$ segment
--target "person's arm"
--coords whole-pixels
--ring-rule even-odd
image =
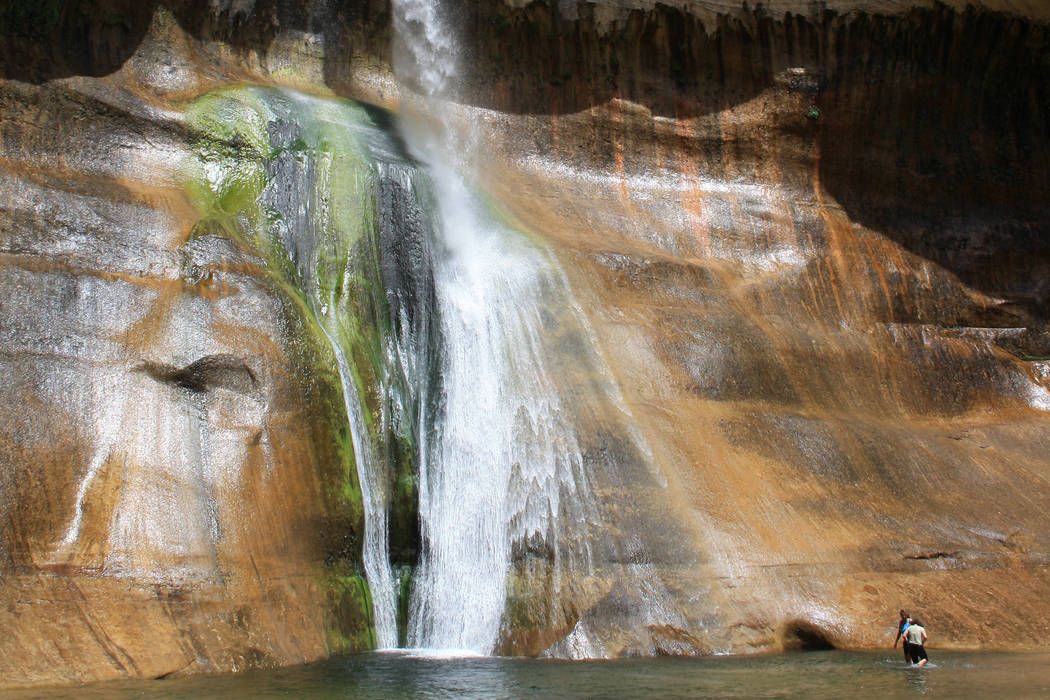
[[[896,637],[893,645],[895,649],[902,635],[903,631],[903,626],[899,622]]]
[[[925,643],[928,638],[928,636],[924,628],[923,629],[921,633],[921,637],[924,645]]]

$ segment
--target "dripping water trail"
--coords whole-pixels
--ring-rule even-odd
[[[389,524],[387,500],[379,488],[388,481],[385,468],[372,449],[351,373],[344,353],[330,333],[322,327],[336,357],[361,491],[365,523],[362,551],[365,572],[371,591],[377,649],[397,648],[396,592],[389,557]]]

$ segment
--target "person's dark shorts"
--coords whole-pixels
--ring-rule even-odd
[[[921,660],[928,660],[928,656],[923,645],[908,644],[907,648],[910,653],[913,663],[917,663]]]
[[[911,650],[913,645],[911,645],[907,640],[902,640],[903,648],[904,655],[907,662],[912,662],[914,659]]]

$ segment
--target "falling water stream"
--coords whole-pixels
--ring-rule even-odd
[[[397,66],[404,82],[418,85],[424,95],[404,102],[401,130],[414,155],[426,164],[434,184],[436,208],[434,273],[441,341],[441,390],[431,438],[420,458],[419,481],[422,552],[412,594],[408,634],[409,646],[489,654],[497,644],[506,601],[507,580],[514,543],[539,540],[552,550],[555,567],[562,561],[556,530],[585,520],[589,495],[576,433],[549,362],[548,339],[557,323],[550,309],[573,309],[573,299],[553,255],[504,223],[473,194],[462,170],[469,167],[469,150],[441,128],[443,104],[437,98],[455,73],[454,42],[436,4],[419,0],[397,0],[394,5],[401,58]]]
[[[207,214],[203,231],[216,228],[241,240],[262,256],[276,283],[303,306],[307,323],[330,348],[341,387],[363,518],[362,564],[370,592],[375,644],[380,649],[398,646],[398,584],[391,563],[391,506],[402,463],[393,444],[427,434],[433,315],[429,220],[429,178],[407,158],[395,137],[366,110],[352,103],[314,98],[288,90],[246,86],[227,89],[202,98],[190,110],[190,122],[204,135],[192,172],[205,194],[201,206]]]
[[[434,265],[443,350],[441,411],[428,452],[420,466],[420,514],[423,548],[411,605],[409,643],[413,646],[491,653],[496,643],[505,601],[505,587],[513,540],[535,534],[549,540],[568,506],[561,501],[581,498],[586,487],[580,471],[581,459],[573,427],[561,409],[557,388],[544,361],[545,307],[567,291],[559,287],[551,258],[481,210],[457,175],[432,160],[431,167],[438,197],[440,252]]]

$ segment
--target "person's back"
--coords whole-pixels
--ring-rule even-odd
[[[917,621],[912,621],[905,631],[905,637],[910,646],[911,653],[913,660],[920,666],[924,665],[928,662],[928,657],[924,647],[924,643],[928,637],[924,627]]]

